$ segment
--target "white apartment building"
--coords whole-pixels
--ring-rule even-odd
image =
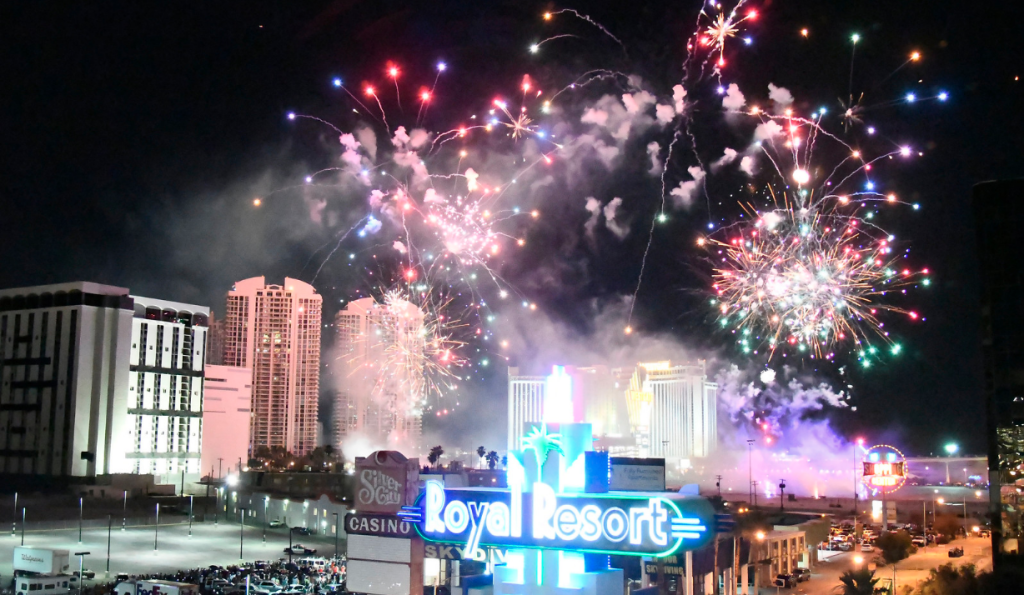
[[[321,338],[322,298],[310,284],[286,277],[283,285],[267,285],[263,276],[237,282],[227,296],[224,330],[224,365],[252,369],[252,420],[249,445],[251,452],[260,447],[282,447],[297,455],[307,454],[317,446],[317,427]]]
[[[337,360],[335,364],[337,389],[334,416],[334,446],[341,450],[346,442],[357,435],[371,445],[418,452],[422,429],[422,412],[425,398],[426,380],[422,359],[425,348],[424,313],[419,307],[405,300],[395,299],[380,303],[370,297],[350,302],[335,318]]]
[[[251,418],[252,388],[252,369],[246,368],[206,364],[205,371],[203,421],[203,434],[201,474],[220,479],[228,470],[239,468],[247,464],[249,456],[249,442]]]
[[[210,308],[139,296],[130,296],[134,303],[131,335],[130,370],[127,395],[127,426],[128,442],[126,454],[131,472],[161,476],[183,473],[194,476],[199,474],[203,430],[204,386],[203,377]]]
[[[0,290],[0,474],[16,474],[82,477],[131,471],[126,455],[128,438],[126,418],[133,305],[127,289],[87,282],[59,284]]]
[[[617,455],[665,458],[685,467],[691,459],[710,456],[717,444],[717,385],[707,379],[704,360],[691,364],[678,364],[668,361],[641,363],[635,366],[609,369],[603,366],[581,368],[565,367],[564,371],[571,379],[571,387],[560,389],[570,394],[574,421],[592,424],[597,443],[613,444]],[[508,386],[508,450],[520,450],[526,423],[545,421],[545,404],[550,376],[522,376],[517,367],[510,367]]]
[[[527,423],[541,421],[543,417],[543,405],[545,389],[545,376],[520,376],[518,367],[509,367],[508,396],[508,430],[507,439],[509,451],[522,449],[522,441]]]

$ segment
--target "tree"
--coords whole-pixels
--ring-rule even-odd
[[[438,445],[431,448],[428,455],[428,462],[436,468],[439,464],[439,461],[444,452],[443,447]]]
[[[963,527],[963,523],[958,516],[947,514],[938,514],[934,523],[934,530],[938,533],[954,538]]]
[[[485,458],[489,469],[493,470],[495,469],[499,459],[499,457],[496,451],[491,451],[486,454]]]
[[[507,455],[503,455],[501,459],[501,465],[506,468],[507,468],[508,464],[508,457]]]
[[[915,551],[910,534],[905,531],[891,531],[882,534],[877,540],[876,544],[880,549],[885,561],[890,564],[897,562],[906,558]]]
[[[985,582],[990,583],[986,572],[981,575],[976,574],[976,567],[972,564],[966,564],[959,566],[949,563],[934,569],[930,570],[929,576],[918,584],[916,589],[911,592],[915,595],[969,595],[993,593],[996,592],[981,589],[979,583],[982,576],[986,578]]]
[[[479,459],[483,459],[486,455],[487,451],[484,446],[480,445],[476,450]]]
[[[874,575],[874,571],[870,571],[866,569],[860,569],[856,570],[846,570],[839,578],[841,585],[840,595],[873,595],[875,586],[879,581]]]

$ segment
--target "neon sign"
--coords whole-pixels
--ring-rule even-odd
[[[900,488],[906,480],[908,472],[905,458],[899,450],[892,446],[883,444],[867,449],[863,466],[863,480],[869,487],[881,492],[890,493]]]
[[[547,484],[534,482],[532,492],[523,494],[521,485],[513,484],[510,490],[467,489],[445,489],[439,481],[428,480],[415,507],[407,507],[399,515],[415,525],[417,532],[427,541],[463,544],[470,552],[481,546],[556,549],[594,553],[660,557],[672,555],[678,551],[698,548],[710,539],[713,510],[704,499],[672,499],[660,496],[649,497],[617,494],[557,493]]]

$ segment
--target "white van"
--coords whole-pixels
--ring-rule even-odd
[[[329,568],[329,564],[325,558],[310,558],[299,559],[298,563],[300,566],[307,567],[315,570],[320,573],[326,572]]]
[[[67,595],[71,578],[69,575],[36,575],[34,576],[19,576],[15,578],[15,595]]]

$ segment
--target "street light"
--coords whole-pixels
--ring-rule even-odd
[[[948,457],[952,457],[958,450],[958,445],[954,443],[947,443],[944,447]],[[947,459],[945,466],[946,466],[946,485],[950,484],[949,464]]]
[[[127,492],[128,491],[124,490],[123,510],[122,529],[120,530],[125,531],[126,529],[126,514],[127,496]]]
[[[154,552],[158,551],[158,546],[159,524],[159,520],[160,504],[156,502],[156,518],[155,531],[154,548]]]
[[[83,520],[84,506],[83,501],[84,501],[83,497],[80,497],[80,508],[79,531],[79,536],[78,543],[81,544],[82,542],[82,528]]]
[[[752,447],[754,443],[753,439],[747,439],[748,451],[748,504],[752,504],[755,491],[754,490],[754,486],[752,478]]]
[[[18,504],[18,493],[17,490],[14,494],[14,514],[12,517],[12,535],[11,533],[12,539],[16,534],[16,524]]]
[[[78,590],[80,594],[83,590],[84,580],[84,556],[90,554],[90,552],[75,552],[73,556],[78,556],[80,559],[80,570],[78,578]]]
[[[244,535],[244,516],[248,509],[247,507],[242,507],[239,509],[240,511],[240,560],[243,559]]]
[[[194,495],[190,494],[190,502],[189,525],[189,530],[188,537],[191,538],[192,536],[192,526],[194,510]]]
[[[263,538],[263,542],[266,543],[266,535],[268,523],[268,512],[269,496],[265,496],[264,505],[264,517]]]
[[[335,512],[333,514],[335,518],[335,559],[338,559],[338,542],[340,530],[339,527],[339,513]]]

